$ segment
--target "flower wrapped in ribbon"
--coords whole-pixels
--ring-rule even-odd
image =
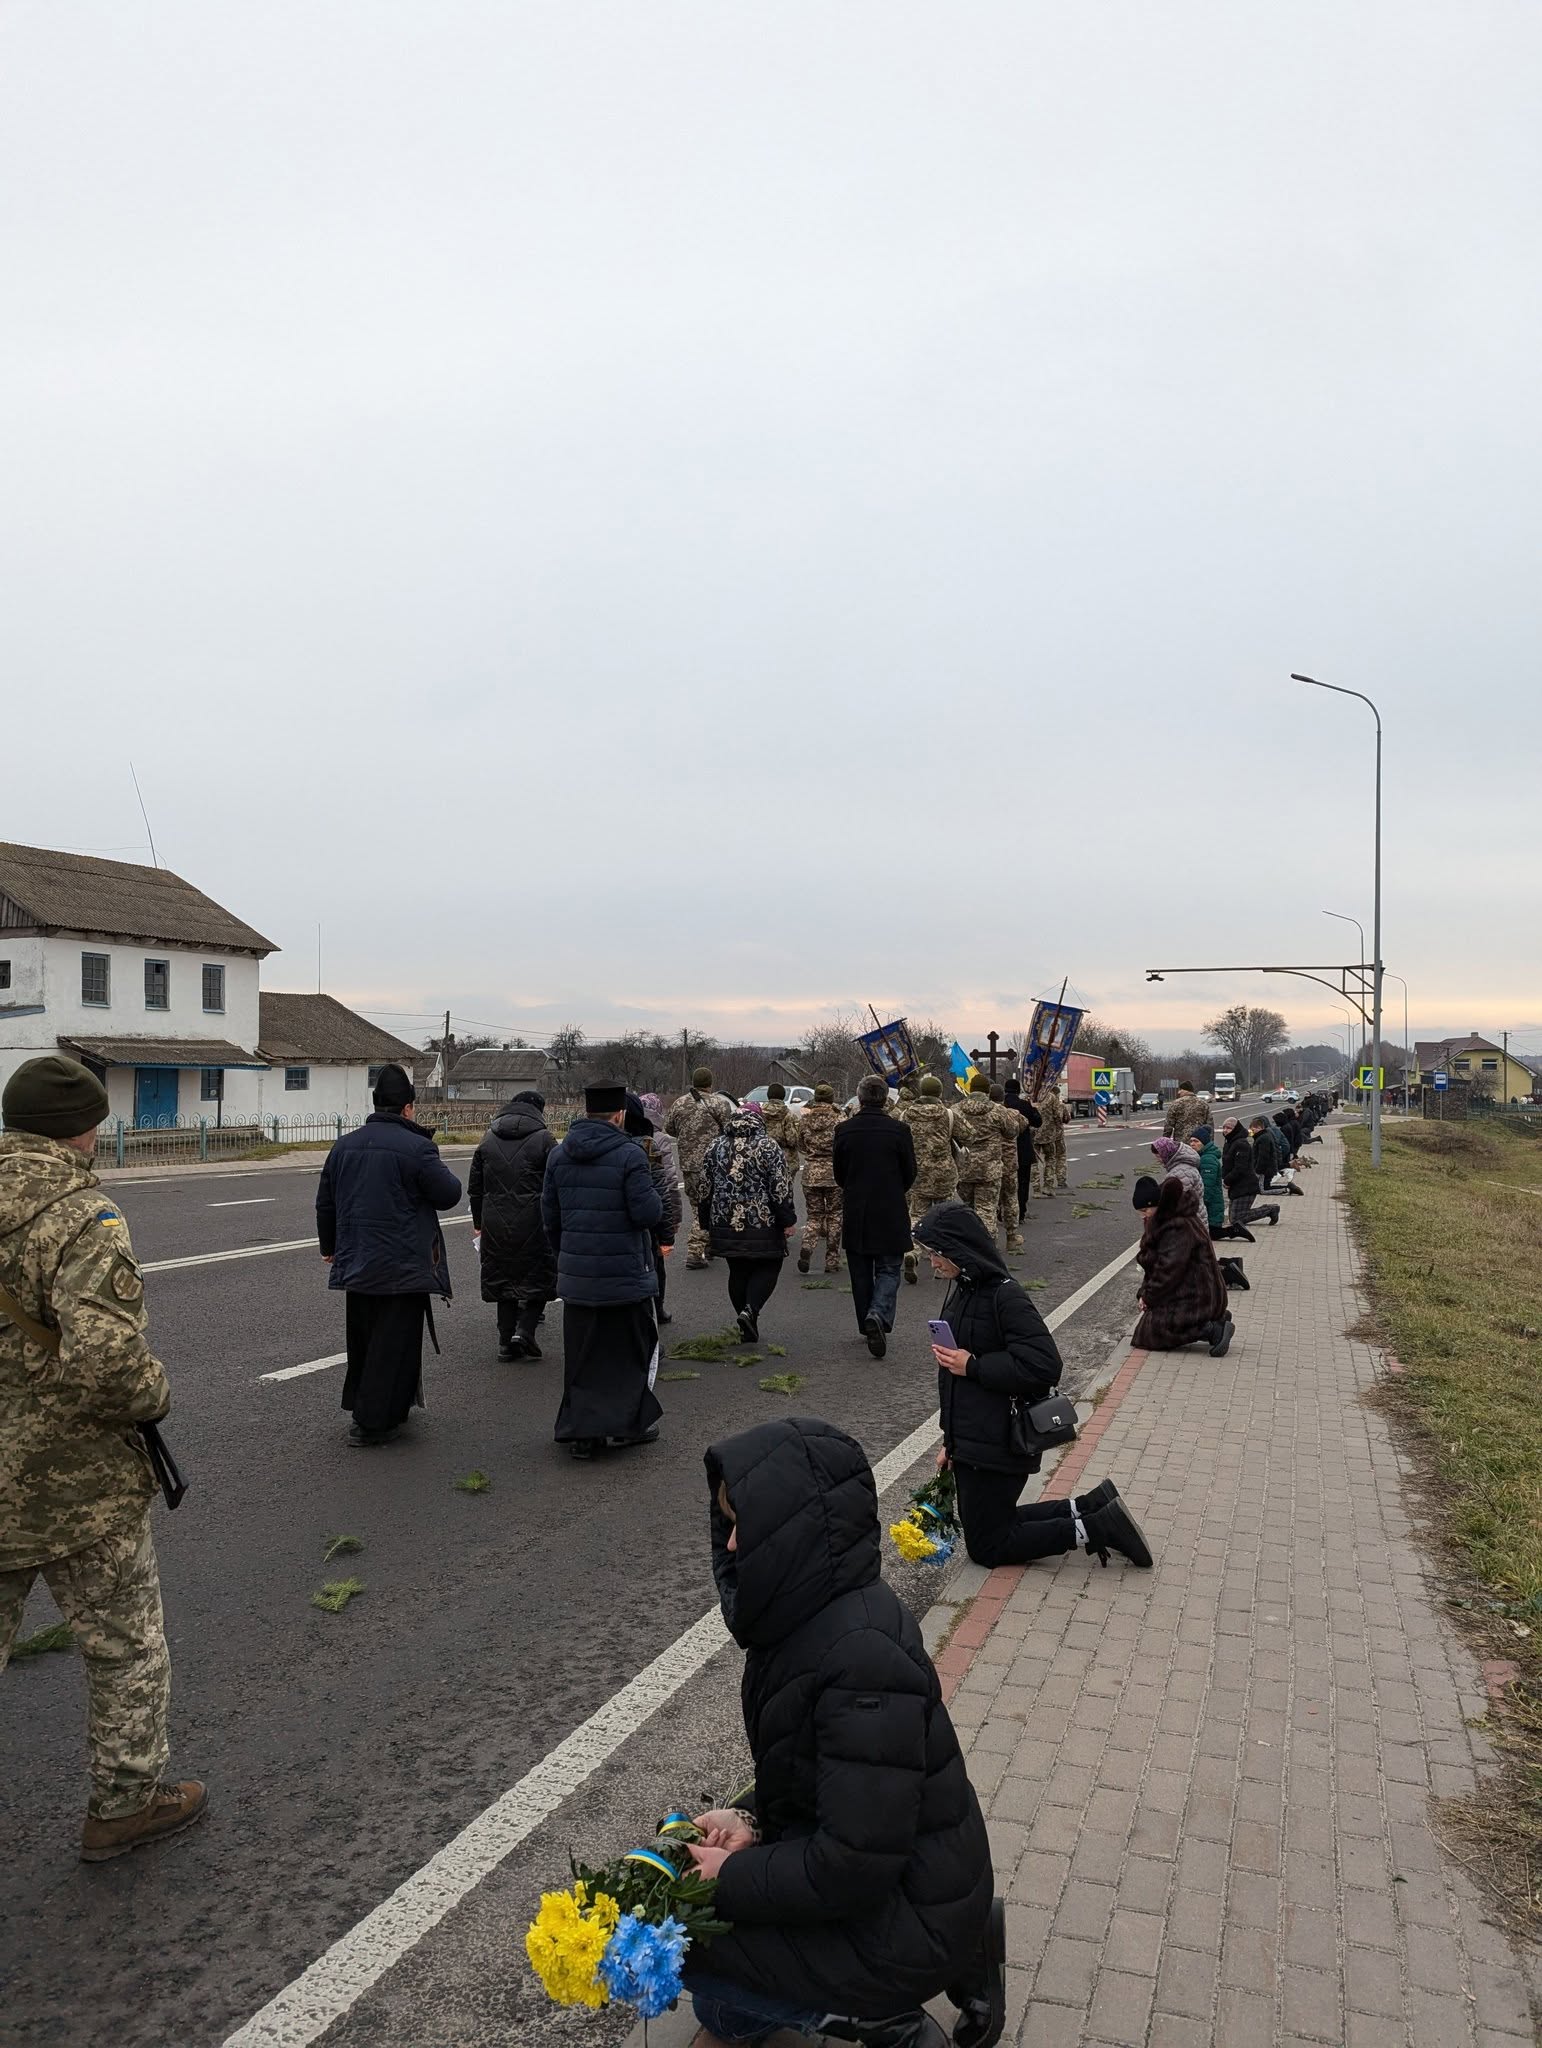
[[[599,1868],[572,1862],[573,1883],[568,1890],[545,1894],[526,1936],[526,1953],[549,1998],[558,2005],[600,2008],[613,2001],[633,2006],[643,2019],[657,2018],[679,2000],[684,1963],[691,1946],[725,1930],[713,1911],[714,1882],[700,1876],[687,1850],[702,1837],[691,1818],[682,1812],[672,1812],[661,1822],[652,1845],[635,1848]]]
[[[942,1468],[933,1479],[913,1493],[905,1517],[888,1527],[890,1536],[903,1561],[941,1565],[951,1557],[960,1529],[957,1513],[955,1476],[950,1468]]]

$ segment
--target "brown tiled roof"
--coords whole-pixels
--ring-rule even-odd
[[[262,991],[259,996],[259,1050],[274,1063],[400,1063],[411,1073],[417,1050],[328,995]]]
[[[73,1056],[87,1058],[109,1066],[155,1066],[185,1068],[222,1067],[264,1068],[270,1063],[255,1052],[248,1051],[228,1041],[213,1039],[178,1039],[145,1035],[107,1038],[59,1036],[59,1047]]]
[[[550,1062],[545,1050],[522,1048],[509,1049],[483,1048],[462,1055],[452,1068],[449,1081],[455,1085],[471,1082],[531,1082],[549,1072]]]
[[[34,924],[48,929],[101,933],[114,937],[243,951],[263,955],[274,951],[273,943],[167,869],[0,842],[0,925]]]

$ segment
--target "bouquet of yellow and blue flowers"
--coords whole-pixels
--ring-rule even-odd
[[[890,1526],[888,1533],[905,1562],[923,1562],[941,1566],[951,1557],[960,1528],[956,1508],[956,1482],[952,1468],[945,1467],[930,1481],[912,1494],[910,1506],[904,1518]]]
[[[678,2001],[685,1958],[690,1946],[726,1929],[712,1911],[715,1883],[698,1874],[687,1847],[703,1838],[687,1815],[676,1811],[665,1817],[651,1846],[634,1849],[598,1868],[572,1861],[572,1887],[543,1895],[539,1911],[526,1934],[526,1953],[549,1998],[558,2005],[606,2006],[612,1999],[633,2006],[644,2020],[658,2017]]]

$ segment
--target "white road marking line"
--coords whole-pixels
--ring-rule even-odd
[[[283,1381],[310,1374],[346,1362],[347,1354],[343,1352],[259,1375],[259,1381]]]
[[[730,1641],[719,1610],[709,1610],[420,1868],[227,2039],[223,2048],[308,2048],[539,1826]],[[873,1468],[880,1494],[937,1443],[935,1419],[918,1427]],[[1131,1262],[1139,1246],[1131,1246],[1044,1318],[1053,1331]]]
[[[277,1200],[273,1197],[254,1197],[233,1199],[209,1203],[209,1208],[223,1208],[237,1206],[247,1206],[271,1204]]]
[[[250,1246],[230,1250],[178,1257],[164,1260],[141,1262],[141,1273],[151,1273],[179,1270],[232,1260],[249,1258],[305,1249],[317,1251],[317,1239],[314,1234],[301,1239]],[[445,1227],[470,1221],[469,1212],[444,1219]]]

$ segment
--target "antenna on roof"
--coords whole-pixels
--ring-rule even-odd
[[[129,764],[132,779],[145,825],[151,853],[153,865],[158,868],[159,862],[148,814],[132,761]]]
[[[317,991],[318,995],[322,993],[322,924],[318,920],[317,927]]]

